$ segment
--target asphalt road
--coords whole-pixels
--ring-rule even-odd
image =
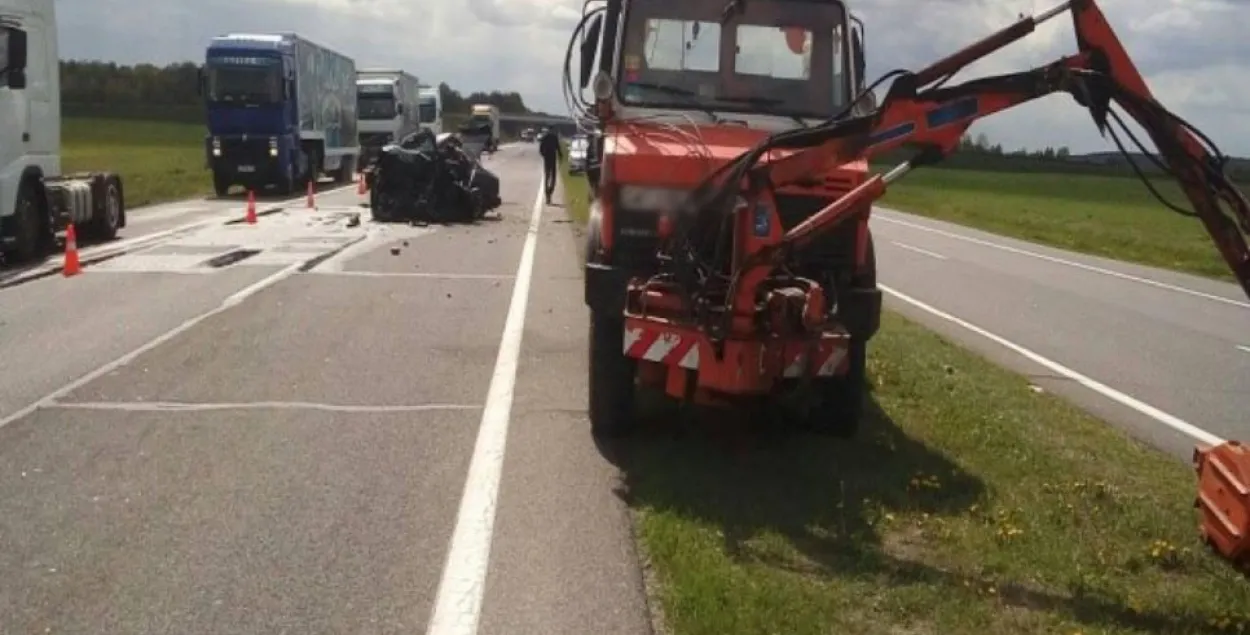
[[[1059,393],[1182,459],[1190,460],[1195,442],[1210,442],[1212,437],[1250,440],[1250,345],[1250,302],[1235,285],[1063,251],[881,208],[872,221],[881,282],[887,287],[887,304],[999,362],[1028,374],[1036,386]]]
[[[505,202],[499,218],[473,226],[417,227],[372,224],[353,188],[319,196],[316,211],[295,204],[252,225],[223,223],[242,208],[152,215],[147,232],[193,223],[68,279],[52,275],[0,291],[0,633],[422,633],[438,618],[434,633],[535,634],[648,633],[650,629],[626,511],[616,495],[617,472],[594,448],[585,418],[586,328],[574,236],[561,207],[536,203],[541,170],[534,146],[507,146],[486,162],[501,177]]]

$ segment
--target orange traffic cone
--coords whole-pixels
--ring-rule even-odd
[[[245,219],[248,224],[257,224],[257,215],[254,191],[249,189],[248,194],[246,215]]]
[[[363,195],[367,193],[367,189],[365,176],[363,172],[359,172],[358,175],[358,195]]]
[[[75,225],[71,223],[67,228],[65,238],[65,249],[63,269],[63,274],[66,278],[81,273],[81,266],[77,246]]]
[[[312,209],[316,207],[315,202],[315,183],[313,180],[309,180],[307,188],[307,208]]]

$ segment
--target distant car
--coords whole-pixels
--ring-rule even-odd
[[[569,143],[568,154],[568,169],[571,174],[580,174],[585,172],[587,168],[588,162],[589,140],[585,136],[579,135],[572,138]]]

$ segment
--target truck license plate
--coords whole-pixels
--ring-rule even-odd
[[[250,165],[241,165],[237,168],[239,172],[246,173],[251,173],[255,172],[255,167]]]

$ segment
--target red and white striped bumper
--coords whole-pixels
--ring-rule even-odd
[[[845,374],[849,336],[844,331],[827,332],[815,340],[786,340],[778,339],[729,343],[735,353],[732,357],[747,363],[758,360],[759,377],[799,378],[805,376],[829,377]],[[627,357],[690,370],[700,370],[702,359],[711,360],[718,367],[730,362],[729,355],[723,360],[716,360],[712,354],[710,343],[702,333],[666,324],[632,319],[627,321],[624,336],[623,350]]]

